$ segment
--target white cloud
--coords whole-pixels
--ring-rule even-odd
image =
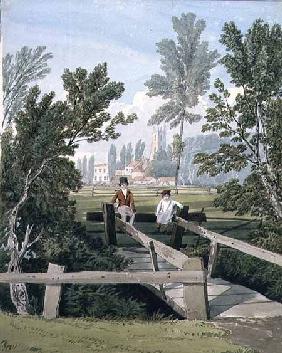
[[[122,134],[117,140],[106,142],[104,141],[90,144],[82,142],[75,156],[81,158],[84,154],[89,155],[94,153],[97,162],[106,162],[108,149],[111,143],[115,143],[118,153],[123,144],[127,144],[131,142],[134,148],[135,143],[140,139],[144,140],[146,143],[145,155],[149,156],[151,144],[151,140],[153,129],[153,127],[147,125],[149,119],[164,102],[163,98],[157,97],[150,97],[146,95],[146,91],[139,91],[135,93],[132,103],[128,104],[120,102],[116,102],[112,103],[108,111],[113,115],[120,111],[126,114],[136,113],[139,118],[135,122],[126,126],[121,126],[116,130]],[[192,125],[186,124],[184,130],[184,137],[193,136],[201,133],[201,128],[204,120],[201,121]],[[203,116],[205,115],[205,111],[208,105],[208,98],[205,96],[199,98],[199,105],[191,110],[191,112],[199,114]],[[169,131],[169,127],[167,127],[168,132],[167,141],[171,144],[173,135],[178,132],[178,128]]]

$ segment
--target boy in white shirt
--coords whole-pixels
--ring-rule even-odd
[[[157,230],[160,231],[161,225],[166,225],[172,221],[173,216],[176,212],[176,206],[180,208],[181,210],[184,206],[180,203],[171,199],[171,191],[169,190],[165,190],[161,193],[162,197],[162,198],[157,207],[156,213],[157,219]]]

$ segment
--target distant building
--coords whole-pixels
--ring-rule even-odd
[[[126,166],[124,170],[120,170],[120,169],[116,170],[115,174],[114,183],[116,183],[119,177],[123,176],[127,176],[130,183],[140,183],[144,181],[145,182],[146,175],[146,171],[149,165],[149,160],[144,158],[142,160],[138,161],[133,161],[127,166]]]
[[[110,182],[108,164],[106,163],[102,163],[98,164],[95,164],[94,171],[94,178],[93,180],[94,184],[102,184],[106,183],[106,184]]]
[[[174,186],[175,184],[175,177],[159,177],[157,180],[157,184],[160,186]]]
[[[156,159],[155,158],[156,153],[162,150],[166,150],[166,127],[164,126],[159,128],[154,128],[152,136],[151,150],[150,155],[150,160]]]

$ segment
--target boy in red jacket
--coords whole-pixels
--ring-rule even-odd
[[[128,222],[132,225],[134,221],[136,212],[133,195],[131,191],[128,188],[128,179],[125,177],[121,177],[120,180],[120,190],[118,190],[115,194],[112,199],[112,204],[118,203],[118,211],[121,215],[121,219],[125,222],[126,222],[126,216],[130,216],[130,221]]]

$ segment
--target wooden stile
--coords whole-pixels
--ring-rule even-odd
[[[188,257],[184,254],[161,242],[156,240],[153,240],[155,251],[158,255],[174,266],[182,269],[184,264]],[[131,237],[148,249],[150,248],[149,244],[152,239],[145,234],[137,230],[136,228],[129,224],[124,222],[116,217],[116,222],[118,227],[120,227],[124,231]]]
[[[116,226],[115,221],[116,217],[115,214],[114,205],[110,203],[103,203],[103,213],[105,232],[105,241],[106,245],[117,245],[116,230]]]
[[[60,284],[50,284],[52,285],[47,285],[45,290],[44,305],[43,317],[47,319],[53,319],[57,317],[58,317],[58,313],[59,305],[61,294],[61,289],[62,285]],[[55,264],[49,263],[47,273],[49,274],[56,275],[60,274],[64,272],[64,266],[60,266]]]

